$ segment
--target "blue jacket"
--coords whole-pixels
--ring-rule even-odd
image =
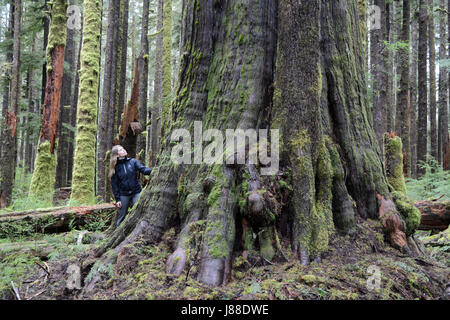
[[[133,158],[126,157],[125,159],[118,159],[115,168],[115,174],[112,176],[111,181],[113,191],[116,201],[120,201],[120,196],[129,196],[141,192],[142,188],[138,179],[137,175],[137,171],[138,171],[145,175],[149,175],[152,170],[142,165],[137,159]]]

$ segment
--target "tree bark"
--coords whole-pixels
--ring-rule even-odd
[[[143,127],[143,130],[146,130],[147,126],[147,107],[148,79],[148,75],[149,49],[148,34],[149,14],[149,0],[144,0],[143,5],[143,13],[141,33],[141,50],[139,60],[140,64],[139,68],[141,71],[139,78],[139,118]],[[140,134],[137,138],[137,146],[136,153],[141,155],[139,158],[142,163],[145,163],[146,155],[146,137]]]
[[[100,67],[99,65],[100,49],[101,13],[102,6],[100,0],[85,0],[84,5],[83,30],[83,37],[80,58],[81,62],[80,75],[80,87],[78,97],[76,146],[73,166],[71,199],[81,203],[93,203],[95,196],[95,158],[97,127],[97,121],[98,87]]]
[[[20,35],[21,29],[22,3],[21,0],[14,0],[14,17],[13,40],[13,50],[10,105],[6,113],[6,124],[3,125],[2,140],[2,152],[0,160],[0,209],[10,205],[12,201],[12,192],[14,183],[15,175],[17,151],[17,117],[19,110],[19,101],[21,85],[20,68],[20,53],[21,39]]]
[[[55,188],[67,186],[68,159],[69,137],[69,130],[63,124],[70,125],[70,107],[71,109],[73,94],[72,96],[73,89],[72,84],[74,81],[75,58],[75,28],[67,28],[67,37],[65,49],[64,61],[68,64],[69,68],[68,72],[64,72],[63,76],[61,94],[60,116],[58,128],[58,137],[57,160]],[[70,0],[69,4],[74,6],[74,0]]]
[[[80,81],[81,55],[82,44],[83,36],[82,32],[80,32],[80,39],[78,45],[77,60],[75,70],[73,97],[71,105],[70,120],[70,125],[74,128],[76,127],[77,111],[78,106],[79,86]],[[72,177],[74,157],[75,138],[75,134],[72,130],[69,133],[69,142],[70,140],[68,151],[68,170],[67,177],[68,185],[72,185]],[[81,30],[83,27],[83,19],[81,22]]]
[[[113,213],[117,210],[116,205],[107,203],[98,205],[75,207],[59,207],[35,210],[31,210],[20,212],[13,212],[0,215],[0,238],[11,236],[11,225],[16,224],[20,224],[33,232],[46,233],[54,233],[67,231],[74,227],[80,227],[91,221],[97,221],[104,218],[106,226],[111,222]]]
[[[419,23],[418,64],[418,123],[417,155],[417,174],[419,178],[426,172],[421,166],[419,161],[426,162],[427,144],[427,67],[427,17],[428,13],[426,0],[420,0]]]
[[[447,97],[448,93],[448,76],[445,68],[440,62],[439,77],[439,102],[438,125],[437,160],[439,164],[443,164],[444,146],[448,132],[448,101]],[[440,27],[439,31],[440,37],[439,60],[442,61],[447,59],[447,46],[446,27],[448,23],[448,14],[445,13],[446,7],[445,0],[440,0]]]
[[[230,281],[233,255],[247,247],[242,242],[245,229],[252,247],[258,249],[261,262],[283,258],[279,237],[284,236],[289,241],[296,257],[306,264],[312,259],[318,261],[328,248],[330,236],[335,230],[347,233],[355,232],[356,214],[363,218],[378,219],[381,215],[377,195],[391,202],[379,145],[370,119],[361,24],[357,2],[349,0],[254,1],[205,1],[185,1],[180,72],[172,114],[173,128],[183,128],[192,135],[197,130],[216,129],[222,132],[231,128],[243,129],[244,135],[251,135],[250,129],[273,129],[270,139],[260,136],[260,145],[271,144],[271,162],[255,164],[250,161],[253,151],[251,144],[245,150],[242,162],[230,161],[240,158],[239,152],[218,152],[218,162],[208,162],[196,149],[202,141],[194,142],[194,160],[200,158],[200,163],[188,164],[171,162],[172,151],[178,150],[183,141],[172,140],[169,132],[162,138],[161,151],[148,186],[144,189],[136,206],[124,221],[94,254],[105,262],[114,262],[113,255],[103,254],[110,249],[117,253],[140,236],[147,242],[159,241],[172,226],[179,232],[175,250],[167,262],[167,272],[180,274],[194,264],[198,267],[188,274],[207,285],[217,286]],[[288,185],[293,190],[284,203],[281,185]],[[394,207],[388,214],[401,224],[403,219]],[[280,133],[281,149],[279,165],[276,155],[278,138],[276,129]],[[86,292],[94,287],[97,278],[86,284]],[[399,230],[396,235],[406,239],[405,231]],[[281,235],[277,230],[281,223],[286,225]],[[187,155],[192,156],[190,143]]]
[[[396,111],[396,123],[395,130],[401,138],[403,144],[404,162],[404,166],[405,176],[410,176],[410,133],[409,128],[410,122],[409,118],[410,108],[410,96],[409,89],[410,77],[409,70],[410,66],[409,62],[410,40],[410,0],[403,0],[403,7],[402,26],[400,38],[402,45],[399,49],[399,58],[398,65],[400,76],[400,86],[397,100]]]
[[[155,54],[155,65],[154,88],[151,121],[151,133],[150,137],[151,141],[151,153],[152,165],[155,165],[156,155],[160,153],[161,127],[161,118],[160,120],[162,105],[161,107],[162,99],[163,64],[163,56],[164,52],[163,47],[163,0],[158,0],[157,17],[157,23],[156,28],[157,32]]]
[[[61,90],[63,78],[65,46],[66,42],[67,4],[67,0],[58,0],[49,3],[51,16],[49,39],[46,53],[47,55],[47,82],[43,110],[43,114],[41,130],[37,154],[35,164],[35,168],[31,182],[29,196],[32,199],[40,199],[51,202],[53,196],[56,168],[56,154],[55,150],[60,110],[61,96]]]
[[[105,161],[106,152],[112,147],[112,128],[115,124],[109,120],[114,119],[114,114],[116,79],[117,73],[116,69],[117,63],[117,42],[116,38],[117,34],[117,24],[120,6],[120,1],[113,0],[109,0],[107,37],[105,51],[104,75],[103,82],[103,92],[100,113],[98,136],[97,163],[97,193],[104,201],[106,198],[106,190]]]
[[[436,98],[436,59],[435,36],[434,6],[433,0],[429,0],[428,15],[428,28],[429,62],[429,71],[430,73],[429,77],[430,81],[429,90],[429,101],[430,135],[430,153],[433,158],[437,160],[437,136],[436,113],[436,105],[437,107]]]
[[[410,121],[410,155],[411,159],[410,163],[411,175],[412,179],[417,177],[417,101],[418,79],[417,79],[418,61],[418,14],[414,14],[412,17],[411,26],[411,31],[412,35],[411,40],[411,54],[410,75],[411,73],[410,82],[410,115],[409,113]]]
[[[373,95],[372,99],[373,103],[373,118],[374,128],[381,151],[383,148],[383,137],[386,130],[386,102],[387,96],[386,92],[387,72],[386,63],[390,56],[385,54],[388,49],[385,40],[389,43],[389,39],[386,35],[386,0],[375,0],[374,5],[378,6],[381,10],[380,14],[381,24],[381,28],[370,31],[371,39],[371,72],[373,80]]]
[[[421,221],[418,230],[437,230],[442,231],[448,228],[450,221],[450,202],[419,201],[415,201],[414,203],[421,213]]]

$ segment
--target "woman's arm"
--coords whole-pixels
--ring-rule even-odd
[[[146,175],[150,175],[152,169],[148,168],[143,165],[136,159],[134,159],[134,162],[135,168],[143,174]]]

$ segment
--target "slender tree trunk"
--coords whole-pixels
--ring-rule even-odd
[[[7,122],[3,119],[7,119],[7,113],[10,106],[10,92],[11,76],[13,57],[13,42],[7,48],[5,65],[8,66],[3,69],[4,73],[2,76],[3,95],[2,108],[2,121],[0,126],[1,132],[0,139],[2,139],[0,145],[0,157],[2,153],[2,147],[6,138],[4,134],[4,130],[7,130],[5,126],[6,126]],[[15,5],[11,4],[9,9],[8,28],[8,32],[5,32],[5,38],[9,36],[13,39],[14,19],[14,6]]]
[[[154,87],[153,102],[151,120],[151,149],[152,165],[155,164],[156,157],[160,152],[161,121],[161,112],[162,92],[163,70],[163,56],[164,52],[163,45],[163,0],[158,0],[157,23],[156,30],[157,30],[155,54],[155,66]]]
[[[420,0],[419,25],[418,61],[418,123],[417,156],[417,173],[420,178],[425,172],[420,166],[420,161],[426,161],[427,145],[427,71],[427,17],[428,13],[427,6],[427,0]]]
[[[42,76],[41,95],[41,99],[40,110],[42,110],[42,107],[44,103],[45,94],[45,90],[47,81],[46,79],[47,73],[47,62],[45,59],[44,62],[42,70]],[[44,53],[45,53],[47,48],[48,42],[49,28],[50,22],[50,18],[45,13],[43,20],[44,35],[43,48]],[[45,0],[44,4],[44,8],[45,12],[48,12],[49,8],[48,7],[48,0]]]
[[[410,77],[409,70],[410,66],[409,62],[410,40],[410,0],[403,0],[403,7],[402,26],[400,38],[402,45],[399,49],[399,61],[398,65],[400,76],[400,85],[396,108],[396,120],[395,118],[396,126],[395,125],[396,131],[401,138],[403,146],[403,151],[404,155],[403,159],[404,163],[403,164],[405,176],[410,176],[410,132],[409,128],[410,124],[409,115],[410,111],[410,96],[409,89]]]
[[[381,24],[381,28],[374,29],[370,32],[371,40],[370,39],[371,47],[371,71],[373,82],[373,95],[372,99],[373,103],[373,119],[375,131],[381,151],[383,148],[383,138],[386,131],[386,85],[387,81],[386,56],[387,46],[384,42],[386,38],[386,0],[375,0],[374,5],[378,6],[381,10],[380,14]]]
[[[47,62],[47,80],[43,110],[43,114],[41,130],[38,148],[29,195],[30,199],[40,199],[50,202],[52,201],[55,182],[57,159],[56,149],[57,145],[57,135],[59,119],[61,98],[61,90],[63,79],[67,17],[66,13],[67,7],[67,0],[55,0],[49,4],[51,18],[49,34],[49,39],[46,52]]]
[[[19,102],[21,85],[20,68],[20,52],[21,40],[20,36],[21,28],[22,4],[21,0],[14,0],[14,17],[13,40],[13,54],[11,78],[11,93],[10,104],[6,113],[6,125],[3,126],[2,139],[2,152],[0,160],[0,209],[10,205],[12,201],[12,191],[14,183],[15,175],[17,152],[17,117],[19,110]]]
[[[83,35],[80,31],[80,38],[79,42],[78,47],[75,77],[74,84],[73,97],[71,106],[70,119],[70,123],[73,128],[77,127],[76,126],[77,114],[78,103],[79,89],[80,77],[81,59],[81,54]],[[74,157],[75,137],[75,133],[71,131],[69,133],[69,140],[70,142],[68,150],[68,175],[67,177],[68,185],[72,185],[72,177]],[[81,22],[81,30],[83,27],[83,19]]]
[[[55,188],[66,187],[67,185],[68,159],[69,135],[69,130],[63,124],[70,125],[70,109],[72,104],[73,90],[72,84],[74,79],[74,75],[73,71],[75,68],[75,28],[67,28],[67,37],[65,51],[64,61],[68,64],[69,68],[68,72],[64,72],[63,76],[61,94],[60,117],[58,128],[58,137],[57,160]],[[74,0],[70,0],[69,4],[74,6]]]
[[[386,86],[387,103],[386,104],[386,131],[389,132],[393,131],[394,127],[394,113],[393,113],[395,98],[395,94],[393,91],[395,80],[395,73],[394,66],[395,54],[391,47],[394,40],[394,8],[395,1],[386,1],[386,33],[387,39],[386,39],[389,44],[389,50],[387,50],[388,57],[386,57],[387,61],[387,66],[388,80]]]
[[[120,78],[119,93],[117,107],[117,115],[116,120],[115,134],[119,133],[119,126],[121,121],[121,115],[123,111],[125,102],[126,81],[127,65],[127,56],[128,46],[127,48],[128,40],[128,28],[129,6],[129,0],[124,0],[123,9],[122,29],[121,44],[120,69]]]
[[[448,93],[448,82],[447,68],[443,67],[441,61],[439,72],[439,103],[438,126],[437,161],[442,165],[443,161],[444,147],[448,130],[448,101],[447,97]],[[440,27],[439,31],[440,37],[439,60],[442,61],[447,59],[447,40],[446,27],[448,23],[448,16],[445,11],[446,9],[446,4],[445,0],[440,0]]]
[[[115,89],[116,85],[116,65],[117,49],[115,37],[117,35],[116,28],[118,12],[117,12],[119,8],[115,0],[109,0],[108,5],[108,20],[107,37],[105,51],[105,55],[103,89],[102,103],[100,113],[98,136],[97,167],[97,193],[104,201],[106,198],[106,193],[105,158],[107,150],[111,147],[112,141],[112,136],[110,140],[112,132],[111,128],[114,124],[110,122],[111,114],[114,114]]]
[[[27,81],[28,93],[27,100],[28,110],[27,108],[29,114],[27,118],[27,122],[29,125],[32,119],[31,114],[33,114],[35,109],[34,92],[33,88],[34,82],[34,70],[33,66],[30,66],[27,71]],[[29,128],[26,133],[25,148],[25,170],[28,174],[32,172],[32,157],[33,159],[32,152],[33,144],[31,139],[34,135],[34,132]],[[31,51],[32,55],[34,55],[36,51],[36,39],[34,35]]]
[[[101,16],[102,8],[101,1],[97,0],[84,0],[83,37],[80,58],[81,62],[80,75],[80,86],[78,98],[77,121],[77,129],[76,144],[73,168],[71,200],[83,203],[90,203],[94,202],[95,194],[95,152],[97,129],[97,115],[98,93],[100,66],[99,62],[100,54],[100,44]]]
[[[149,20],[149,0],[144,0],[143,5],[142,23],[141,34],[141,50],[139,60],[140,64],[139,69],[141,73],[139,77],[139,119],[143,127],[143,130],[146,130],[147,114],[148,85],[148,73],[149,65],[148,67],[149,55],[148,28]],[[146,153],[146,138],[142,135],[138,135],[137,140],[137,148],[136,153],[140,154],[140,158],[141,162],[145,163]]]
[[[161,106],[162,106],[161,117],[161,127],[162,129],[161,136],[165,136],[170,126],[172,115],[171,105],[172,99],[172,0],[164,0],[163,9],[163,48],[164,52],[163,57],[162,90],[161,97],[162,101]]]
[[[437,105],[436,100],[436,60],[435,37],[435,30],[434,11],[434,7],[433,0],[429,0],[428,17],[428,34],[429,56],[429,70],[430,74],[429,77],[430,81],[429,92],[429,99],[430,135],[431,148],[430,150],[431,156],[435,159],[437,159],[437,136],[436,113],[436,109]]]
[[[411,31],[412,35],[411,42],[411,54],[410,75],[411,73],[410,82],[410,114],[409,118],[410,122],[410,137],[411,177],[416,179],[417,175],[417,99],[418,81],[417,77],[418,57],[418,15],[413,15],[411,23]]]
[[[356,214],[363,218],[381,219],[387,232],[390,221],[398,223],[398,239],[390,238],[392,244],[406,249],[406,233],[402,228],[404,221],[395,208],[385,213],[377,199],[381,198],[384,204],[391,203],[381,152],[370,118],[361,27],[356,2],[351,0],[313,0],[291,1],[255,0],[214,2],[184,1],[183,53],[172,113],[173,128],[184,128],[184,141],[172,140],[170,132],[161,139],[161,150],[148,187],[142,193],[138,203],[119,228],[112,232],[103,246],[96,251],[96,256],[102,256],[100,263],[112,263],[124,247],[141,236],[145,242],[159,241],[167,230],[175,226],[180,230],[174,252],[167,262],[167,272],[178,274],[193,265],[199,266],[187,274],[206,284],[216,286],[230,281],[232,256],[247,246],[242,244],[244,219],[253,248],[260,247],[259,256],[268,261],[282,253],[276,227],[285,220],[287,233],[282,233],[290,243],[294,253],[305,265],[313,257],[317,262],[328,247],[330,236],[336,228],[345,232],[355,232]],[[224,147],[219,134],[231,129],[240,128],[244,135],[250,135],[253,129],[271,129],[271,166],[257,166],[250,161],[252,147],[222,151],[215,149],[218,162],[208,162],[198,150],[194,152],[194,159],[200,160],[200,164],[176,163],[171,156],[183,147],[187,148],[185,156],[192,158],[190,142],[184,142],[197,130],[216,129],[218,145]],[[293,188],[286,206],[281,205],[282,192],[275,185],[280,177]],[[86,284],[85,291],[92,290],[101,275],[97,274]],[[241,150],[245,161],[224,163],[239,157]],[[194,149],[198,148],[203,139],[194,137]],[[260,134],[260,146],[269,142]],[[276,152],[279,138],[281,142],[281,153]]]

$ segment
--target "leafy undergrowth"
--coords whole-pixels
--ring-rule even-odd
[[[101,266],[102,274],[101,280],[91,292],[87,293],[80,290],[69,290],[65,288],[67,276],[66,272],[69,265],[75,263],[81,265],[89,255],[89,250],[99,245],[102,240],[101,235],[91,236],[80,244],[76,243],[80,232],[75,230],[68,233],[34,240],[48,243],[52,248],[49,253],[34,251],[14,251],[0,250],[0,299],[16,299],[9,281],[13,280],[22,299],[291,299],[441,299],[450,279],[448,254],[441,256],[433,255],[429,249],[422,248],[427,254],[422,258],[413,258],[403,254],[387,245],[382,234],[379,221],[358,221],[357,231],[354,236],[344,236],[334,235],[331,241],[330,250],[320,263],[313,263],[308,266],[303,266],[289,254],[289,247],[283,246],[290,262],[276,261],[272,265],[259,261],[251,264],[240,255],[234,258],[231,282],[225,286],[211,288],[196,281],[195,276],[198,266],[193,264],[188,275],[184,272],[180,277],[165,274],[165,263],[173,250],[174,230],[167,233],[158,245],[146,245],[141,239],[125,247],[118,256],[116,265]],[[89,270],[82,270],[82,277],[86,277]],[[6,245],[0,241],[0,247]]]

